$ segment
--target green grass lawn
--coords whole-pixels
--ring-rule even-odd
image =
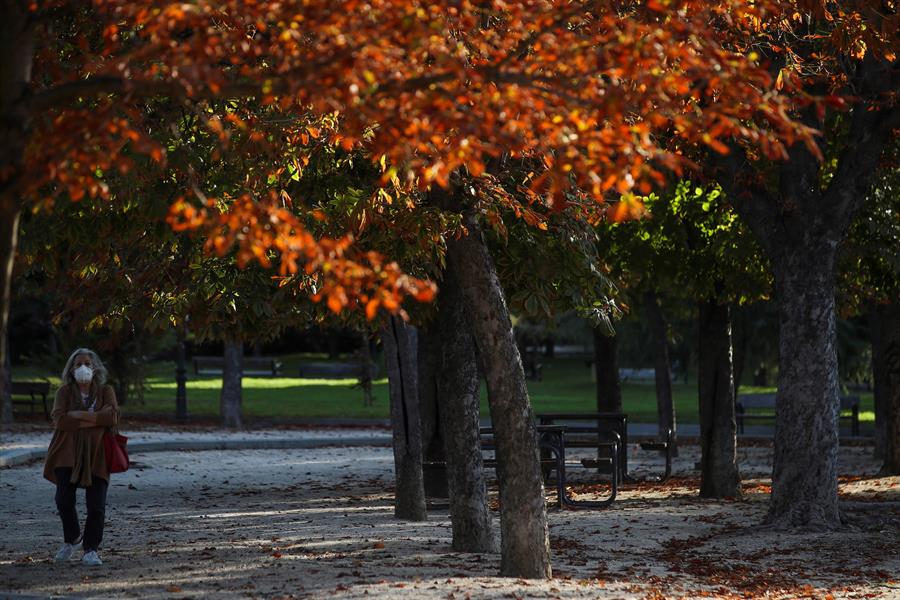
[[[388,388],[386,379],[378,379],[374,385],[375,405],[370,407],[363,406],[362,393],[353,380],[302,379],[291,377],[244,377],[244,412],[249,416],[283,419],[318,418],[388,418]],[[595,406],[595,388],[590,369],[579,359],[557,359],[544,361],[543,381],[527,383],[535,412],[593,411]],[[174,415],[175,388],[173,363],[155,363],[149,366],[144,403],[130,402],[123,407],[124,415]],[[221,377],[196,376],[188,372],[188,413],[195,416],[217,416]],[[623,387],[623,404],[631,422],[656,423],[656,392],[652,384],[626,383]],[[695,424],[698,420],[696,382],[677,382],[672,385],[678,422]],[[45,377],[58,384],[58,378],[33,368],[13,368],[13,379]],[[861,422],[874,421],[871,393],[862,394]],[[284,365],[282,373],[297,373],[299,361],[306,357],[291,355],[281,358]],[[741,387],[742,392],[774,391],[775,388]],[[482,384],[482,414],[487,415],[486,393]]]

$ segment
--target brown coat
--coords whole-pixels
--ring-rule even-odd
[[[61,387],[57,392],[51,417],[55,430],[46,457],[43,475],[46,480],[56,483],[55,469],[64,467],[73,469],[71,481],[81,487],[90,487],[93,476],[109,481],[109,473],[106,463],[102,436],[108,427],[115,427],[118,423],[119,409],[113,388],[107,385],[102,388],[93,384],[90,391],[90,401],[96,398],[95,412],[97,416],[97,426],[78,428],[81,420],[68,416],[68,412],[74,410],[85,410],[77,384],[72,383]]]

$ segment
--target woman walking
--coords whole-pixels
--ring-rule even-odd
[[[118,425],[119,411],[113,387],[106,385],[107,370],[95,352],[85,348],[78,348],[70,355],[62,374],[62,384],[57,392],[51,416],[55,429],[48,451],[43,474],[46,479],[56,484],[55,501],[63,524],[64,543],[55,556],[56,561],[66,561],[81,547],[84,551],[82,562],[87,565],[96,566],[103,564],[98,553],[103,533],[109,474],[104,451],[103,436],[106,428]],[[76,488],[84,488],[86,497],[87,517],[82,535],[76,508]]]

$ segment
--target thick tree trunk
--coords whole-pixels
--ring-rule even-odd
[[[395,518],[421,522],[427,519],[422,466],[422,434],[419,407],[417,377],[417,330],[398,317],[388,316],[382,328],[382,337],[385,353],[385,360],[389,381],[390,407],[393,435],[393,445],[395,464]]]
[[[837,492],[837,464],[839,396],[837,370],[834,282],[834,250],[826,247],[796,247],[777,254],[773,260],[779,308],[779,369],[776,403],[775,442],[772,493],[767,521],[780,528],[796,527],[831,528],[841,525]]]
[[[438,299],[437,331],[440,339],[441,365],[438,377],[438,402],[442,409],[440,415],[447,463],[453,550],[461,552],[496,552],[497,546],[493,532],[485,482],[479,431],[480,424],[478,367],[475,358],[475,344],[466,315],[459,285],[451,266],[447,266]]]
[[[20,182],[22,162],[28,137],[28,88],[31,76],[34,48],[34,20],[26,2],[5,1],[0,3],[0,71],[0,382],[9,377],[7,364],[8,342],[8,322],[11,293],[12,266],[17,246],[18,223],[22,205],[18,188]],[[0,404],[0,423],[11,423],[13,419],[11,397],[4,395]]]
[[[857,64],[849,84],[860,93],[848,112],[846,131],[834,137],[836,162],[829,168],[830,180],[823,192],[821,164],[801,143],[790,146],[787,159],[764,179],[771,181],[777,174],[777,189],[757,185],[755,176],[747,176],[748,156],[738,145],[732,145],[729,153],[713,159],[724,169],[717,176],[743,220],[750,226],[773,263],[779,308],[779,367],[776,415],[773,487],[767,520],[776,528],[830,529],[841,525],[837,495],[838,401],[837,360],[835,346],[834,264],[836,252],[853,216],[869,192],[883,153],[900,119],[900,110],[880,101],[885,91],[896,88],[892,75],[893,64],[868,56]],[[801,116],[808,125],[822,129],[829,128],[810,107]]]
[[[712,498],[741,497],[741,480],[736,457],[736,430],[732,355],[731,324],[728,306],[711,301],[699,303],[699,365],[698,378],[701,445],[701,478],[700,497]]]
[[[900,475],[900,303],[895,302],[891,304],[877,306],[876,312],[879,331],[877,349],[874,353],[879,367],[876,373],[880,374],[875,383],[876,418],[880,407],[883,426],[883,464],[881,472],[885,475]]]
[[[506,301],[490,255],[474,215],[465,214],[464,223],[470,234],[448,243],[448,259],[458,277],[466,309],[484,364],[491,416],[496,439],[501,510],[501,575],[530,578],[550,578],[551,572],[548,527],[534,416],[528,395],[523,367],[513,332]]]
[[[644,295],[644,305],[646,309],[651,331],[651,344],[654,363],[656,392],[658,411],[658,423],[659,435],[661,439],[665,438],[667,430],[671,429],[673,433],[673,442],[677,441],[676,430],[676,418],[671,385],[671,369],[669,360],[667,326],[655,291],[649,289]]]
[[[223,380],[220,398],[220,410],[223,426],[231,428],[242,428],[242,388],[243,344],[239,341],[226,341],[224,345],[223,358]]]
[[[441,427],[443,408],[439,400],[438,381],[441,356],[441,340],[437,332],[435,323],[426,328],[418,328],[418,393],[422,433],[422,448],[424,462],[441,462],[445,461],[444,442]],[[425,497],[448,498],[448,491],[447,473],[444,467],[427,467],[423,469]]]
[[[185,330],[183,326],[178,326],[176,333],[176,419],[184,422],[187,418],[187,403],[186,380],[187,379]]]
[[[616,335],[611,336],[605,335],[600,328],[594,327],[593,332],[594,354],[594,363],[596,379],[596,403],[598,412],[622,412],[622,396],[617,357],[617,343],[618,339]]]

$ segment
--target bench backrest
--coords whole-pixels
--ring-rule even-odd
[[[244,356],[242,360],[244,365],[261,366],[270,366],[278,361],[274,358],[266,357]],[[203,365],[220,366],[223,362],[223,357],[215,356],[197,356],[192,359],[197,363]]]
[[[743,394],[738,397],[737,404],[745,409],[750,408],[775,408],[775,393],[754,393],[752,394]]]
[[[50,383],[46,381],[11,381],[11,393],[15,395],[25,395],[36,394],[45,395],[49,394],[50,388]]]
[[[628,379],[655,380],[655,370],[646,368],[619,368],[619,377],[624,380]]]
[[[775,409],[775,393],[754,393],[752,394],[743,394],[738,397],[737,404],[744,409],[752,408],[765,409],[763,408]],[[851,410],[859,408],[860,401],[860,397],[856,395],[840,396],[840,406],[841,410]]]
[[[299,366],[299,374],[301,378],[323,378],[327,379],[356,378],[362,376],[363,366],[360,362],[302,362]],[[377,376],[379,370],[377,363],[371,362],[369,365],[369,375],[373,377]]]

